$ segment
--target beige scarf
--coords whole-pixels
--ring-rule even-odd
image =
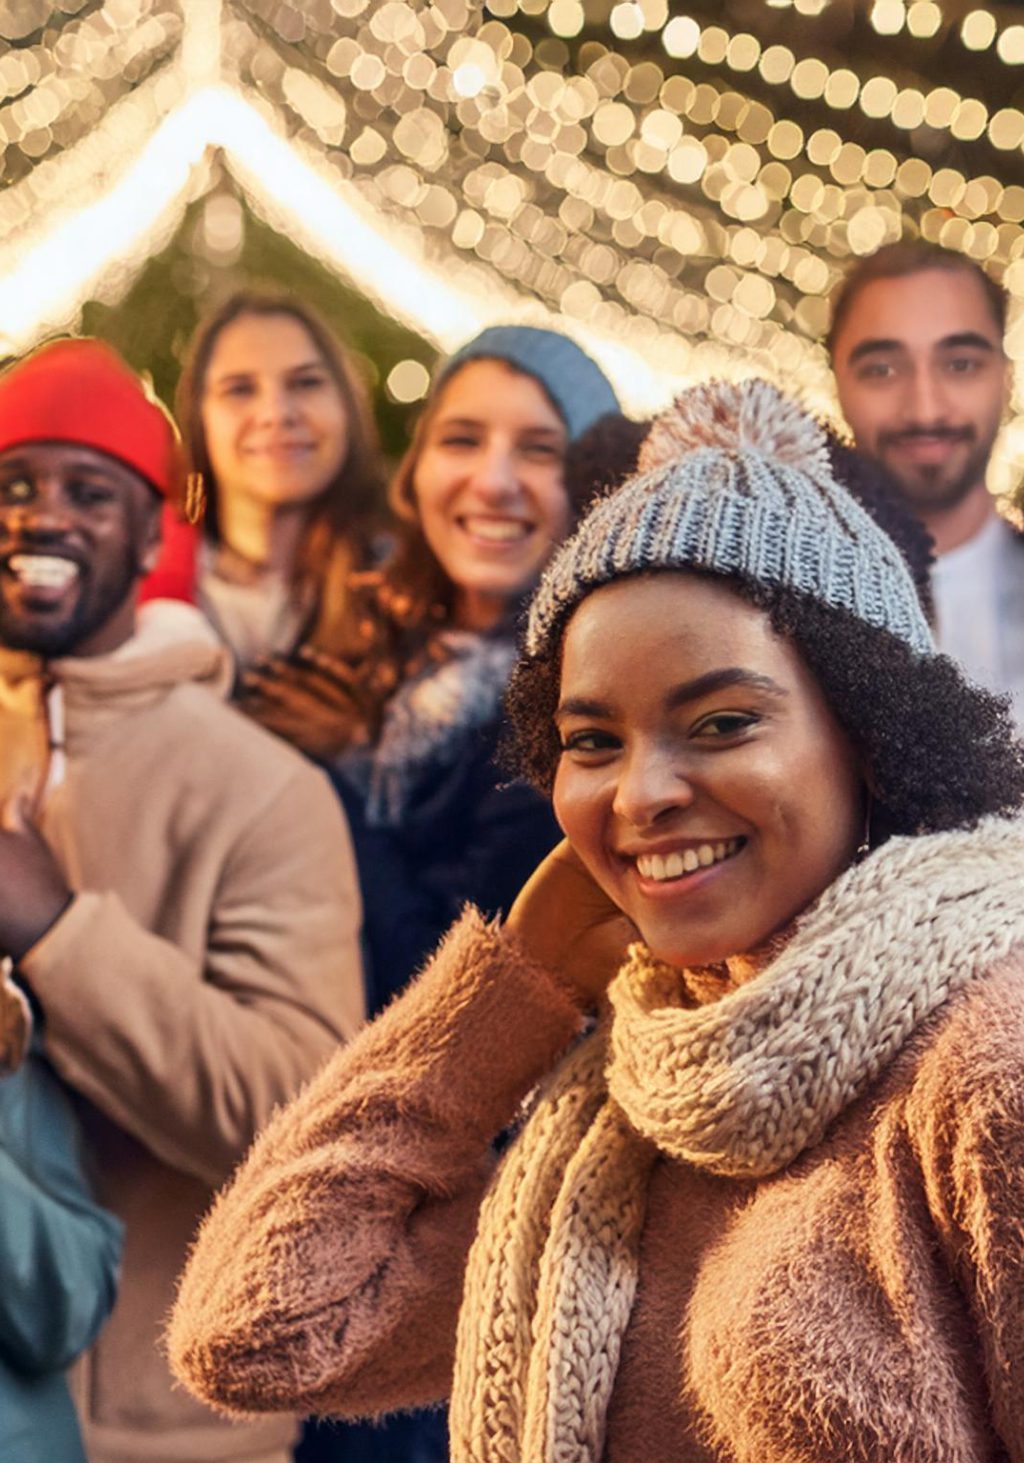
[[[786,947],[753,980],[710,1005],[692,1005],[679,972],[659,964],[637,945],[610,989],[612,1017],[566,1058],[544,1091],[485,1199],[466,1274],[451,1405],[452,1459],[462,1463],[600,1463],[605,1418],[635,1292],[649,1169],[658,1152],[721,1174],[758,1178],[779,1170],[821,1139],[829,1125],[883,1070],[925,1018],[957,990],[1024,942],[1024,823],[990,818],[974,831],[895,839],[840,877],[804,916]]]

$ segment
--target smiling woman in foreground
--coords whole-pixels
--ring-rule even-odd
[[[207,1220],[183,1280],[168,1342],[177,1373],[202,1397],[232,1411],[298,1407],[358,1415],[450,1396],[453,1459],[580,1463],[912,1463],[1024,1461],[1024,1300],[1024,964],[1022,764],[1004,709],[937,655],[909,572],[894,543],[837,483],[818,427],[762,382],[694,391],[654,425],[636,476],[598,506],[552,562],[535,600],[510,699],[521,764],[552,796],[568,841],[539,868],[501,929],[467,912],[418,981],[273,1122]],[[518,1138],[489,1177],[491,1143],[539,1082]],[[581,1013],[596,1005],[597,1028],[578,1040]]]

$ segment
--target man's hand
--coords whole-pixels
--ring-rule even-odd
[[[49,847],[27,815],[25,799],[13,798],[0,809],[0,955],[19,961],[56,921],[74,896]]]
[[[572,982],[585,1006],[599,1003],[622,962],[628,944],[639,937],[635,927],[592,879],[568,841],[564,839],[540,864],[516,898],[506,921],[506,928],[515,935],[537,961]]]
[[[278,657],[244,674],[238,703],[249,717],[319,761],[331,761],[350,746],[366,741],[366,710],[357,680],[343,661],[305,647],[294,660]]]

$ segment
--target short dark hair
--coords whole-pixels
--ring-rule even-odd
[[[875,847],[893,835],[930,833],[974,826],[986,814],[1009,814],[1024,806],[1024,748],[1017,738],[1007,699],[972,685],[946,655],[919,656],[902,640],[851,615],[787,588],[770,587],[741,576],[718,576],[719,580],[766,614],[774,630],[795,645],[870,775],[874,795],[870,834]],[[560,753],[554,722],[561,671],[561,634],[547,655],[533,659],[521,657],[512,675],[506,700],[510,726],[502,754],[507,766],[550,794]],[[927,582],[931,543],[928,535],[891,490],[886,476],[873,463],[832,437],[829,443],[833,472],[890,535],[905,558],[926,611],[931,608]]]
[[[842,326],[858,297],[867,286],[879,280],[906,277],[929,270],[964,273],[975,276],[982,286],[1000,335],[1005,334],[1008,304],[1006,290],[976,262],[962,253],[923,239],[907,239],[888,244],[853,264],[834,290],[830,302],[832,319],[824,342],[831,357]]]

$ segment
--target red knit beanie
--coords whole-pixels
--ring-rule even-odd
[[[182,479],[182,461],[178,434],[171,418],[140,379],[111,347],[94,338],[67,338],[45,344],[0,374],[0,452],[32,442],[73,443],[103,452],[132,469],[161,494],[177,497]]]

